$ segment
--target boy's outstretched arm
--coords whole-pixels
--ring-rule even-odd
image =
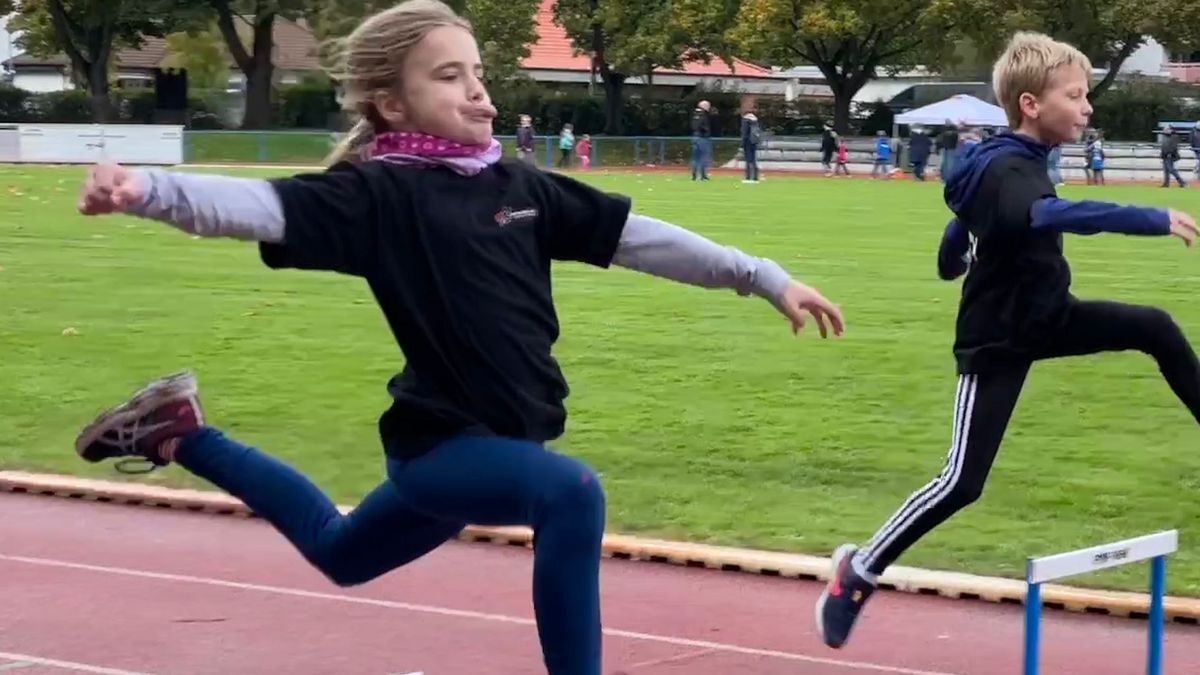
[[[1187,214],[1169,209],[1122,205],[1092,200],[1075,201],[1052,197],[1045,197],[1033,203],[1029,213],[1031,226],[1037,229],[1051,229],[1064,232],[1086,235],[1108,232],[1132,235],[1157,236],[1173,235],[1182,239],[1190,247],[1196,238],[1197,230],[1195,221]]]
[[[792,322],[794,332],[799,331],[806,323],[804,312],[810,313],[817,322],[822,337],[827,336],[830,326],[836,336],[844,332],[844,323],[839,309],[817,291],[792,279],[784,269],[771,260],[749,256],[736,248],[720,245],[698,234],[672,224],[643,215],[630,214],[625,223],[612,263],[619,266],[687,284],[708,288],[729,288],[744,296],[757,295],[769,301]]]

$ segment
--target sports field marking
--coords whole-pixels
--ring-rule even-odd
[[[505,615],[322,592],[300,589],[232,581],[221,579],[97,565],[53,559],[0,554],[0,561],[5,561],[47,567],[78,570],[180,583],[196,584],[304,598],[371,606],[474,620],[530,626],[536,626],[532,619]],[[733,644],[691,639],[673,636],[612,629],[603,629],[606,636],[761,657],[901,675],[957,675],[950,673],[898,667],[881,664],[811,656],[798,653],[756,648]],[[110,672],[114,675],[129,675],[123,671],[86,671],[91,672]]]
[[[146,673],[106,667],[98,665],[53,659],[24,654],[5,652],[0,652],[0,659],[8,659],[17,663],[0,664],[0,671],[14,670],[21,667],[36,666],[45,666],[80,672],[91,673],[98,675],[151,675]]]

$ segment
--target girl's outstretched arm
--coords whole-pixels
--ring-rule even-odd
[[[284,211],[277,191],[267,180],[171,172],[159,169],[129,169],[113,165],[101,165],[94,168],[84,189],[79,211],[87,215],[120,212],[165,222],[185,232],[206,237],[225,237],[269,243],[281,243],[284,237]]]
[[[709,288],[729,288],[743,296],[754,294],[773,302],[783,295],[791,276],[774,261],[750,256],[736,248],[718,244],[694,232],[658,219],[638,214],[630,214],[623,229],[613,260],[615,265],[687,284]]]
[[[264,263],[271,267],[332,271],[361,276],[369,272],[378,250],[377,229],[379,221],[370,180],[378,182],[380,167],[339,166],[328,171],[267,180],[171,172],[159,169],[130,169],[106,163],[92,168],[84,187],[78,210],[86,215],[125,213],[162,221],[180,230],[204,237],[226,237],[258,242]]]
[[[631,214],[625,222],[612,264],[683,283],[708,288],[729,288],[744,296],[753,294],[768,300],[792,322],[794,331],[799,331],[806,323],[804,312],[808,312],[816,319],[821,335],[826,337],[829,326],[837,336],[844,331],[844,323],[839,309],[814,289],[796,281],[778,264],[768,259],[753,257],[733,247],[720,245],[698,234],[672,224],[643,215]]]

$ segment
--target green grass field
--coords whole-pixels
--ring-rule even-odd
[[[727,175],[701,186],[676,175],[593,174],[587,178],[603,188],[631,193],[638,209],[778,261],[843,305],[849,329],[841,340],[794,336],[764,301],[682,286],[626,271],[558,265],[555,286],[564,333],[556,351],[572,384],[569,431],[557,445],[600,470],[609,494],[611,530],[826,555],[838,542],[867,538],[909,493],[940,470],[950,439],[955,376],[950,349],[959,285],[936,279],[934,253],[947,215],[938,184],[778,178],[750,187]],[[343,502],[353,502],[382,478],[382,457],[374,421],[388,403],[383,383],[403,362],[363,282],[328,274],[268,271],[250,244],[194,239],[158,224],[120,217],[85,219],[73,211],[82,168],[0,167],[0,466],[114,478],[111,467],[83,465],[71,450],[77,428],[148,379],[183,366],[198,370],[211,422],[296,464]],[[901,564],[1019,577],[1025,558],[1171,527],[1182,530],[1183,551],[1172,562],[1170,593],[1200,596],[1200,500],[1200,435],[1149,359],[1138,354],[1114,354],[1039,364],[1031,376],[983,500],[917,545]],[[1194,304],[1200,260],[1176,240],[1106,236],[1068,240],[1077,295],[1157,304],[1173,312],[1188,333],[1200,340],[1200,311]],[[1200,209],[1200,192],[1116,186],[1066,189],[1066,194]],[[1141,589],[1147,574],[1142,566],[1077,580],[1086,585]],[[144,480],[201,487],[183,471],[174,467]]]

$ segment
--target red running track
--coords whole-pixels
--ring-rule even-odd
[[[22,675],[76,672],[108,674],[378,674],[470,675],[542,673],[530,598],[531,553],[523,548],[453,542],[405,568],[359,588],[338,589],[309,567],[269,525],[257,520],[4,493],[0,505],[0,673]],[[932,674],[1011,675],[1021,671],[1022,608],[884,592],[874,598],[848,649],[825,649],[814,632],[812,608],[821,586],[810,582],[628,561],[604,561],[605,673],[636,675],[803,675]],[[1048,611],[1045,615],[1043,673],[1132,675],[1144,671],[1145,622]],[[1200,673],[1200,628],[1170,625],[1166,655],[1168,673]]]

